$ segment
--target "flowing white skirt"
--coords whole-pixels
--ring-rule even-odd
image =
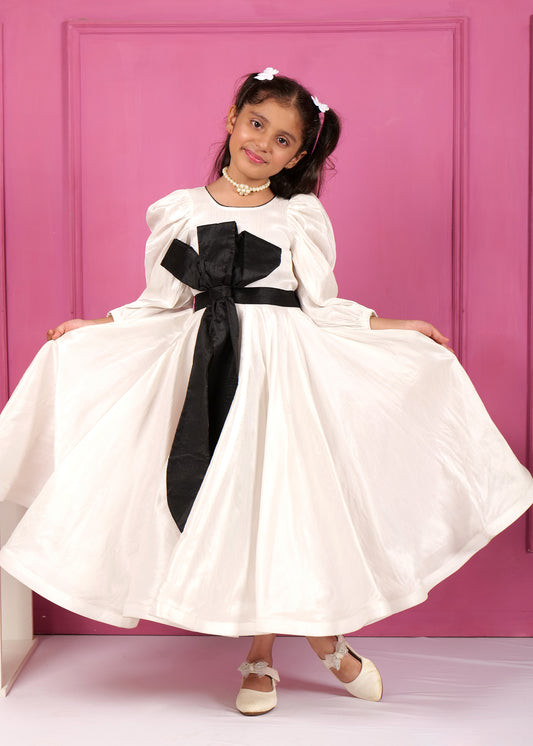
[[[0,496],[30,507],[0,555],[1,566],[42,595],[82,615],[123,627],[134,627],[141,617],[203,632],[232,636],[271,633],[326,635],[351,631],[425,600],[428,591],[519,516],[533,502],[533,482],[491,420],[466,373],[452,353],[416,331],[324,330],[300,310],[271,306],[238,305],[241,333],[239,384],[228,418],[182,535],[173,521],[166,505],[166,462],[186,391],[201,312],[184,311],[175,315],[83,328],[41,348],[0,418]]]

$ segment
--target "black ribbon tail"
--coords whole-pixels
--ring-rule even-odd
[[[198,332],[191,371],[185,400],[167,464],[167,499],[170,512],[181,532],[182,531],[210,460],[208,406],[208,369],[210,357],[210,346],[207,327],[201,322]]]
[[[213,335],[214,341],[212,358],[209,366],[208,377],[209,423],[209,441],[212,455],[217,444],[236,392],[238,381],[238,358],[239,324],[236,307],[233,301],[225,302],[226,322],[224,335]],[[216,309],[217,301],[213,308]]]
[[[199,327],[187,391],[182,411],[172,446],[167,467],[167,499],[170,511],[179,529],[183,530],[193,504],[204,478],[221,433],[236,391],[238,380],[237,356],[238,352],[239,325],[236,307],[231,299],[222,299],[206,308]]]

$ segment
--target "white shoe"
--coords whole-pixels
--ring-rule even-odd
[[[326,655],[325,659],[321,659],[326,668],[331,669],[339,670],[343,658],[346,654],[350,654],[361,662],[362,666],[361,670],[357,677],[349,683],[341,682],[350,694],[355,697],[371,701],[379,701],[382,697],[383,689],[382,680],[378,670],[372,661],[360,656],[347,644],[343,635],[338,635],[334,653]]]
[[[238,669],[241,673],[244,680],[249,674],[254,673],[260,678],[266,674],[272,679],[272,690],[267,692],[241,688],[236,699],[236,705],[238,710],[245,715],[261,715],[273,709],[277,705],[276,683],[280,681],[278,672],[269,666],[265,660],[254,662],[243,662]]]

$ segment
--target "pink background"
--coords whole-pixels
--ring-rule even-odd
[[[528,283],[529,225],[530,102],[528,98],[531,0],[374,0],[286,1],[142,0],[1,0],[4,136],[5,239],[0,256],[0,340],[7,334],[0,358],[0,385],[5,399],[43,341],[46,329],[73,315],[93,317],[137,296],[142,289],[146,205],[173,189],[205,183],[238,77],[271,64],[299,79],[342,115],[344,131],[336,156],[337,171],[322,196],[336,229],[338,252],[337,274],[342,295],[374,307],[381,316],[425,318],[447,333],[492,416],[521,460],[526,463],[532,418],[528,408],[532,371],[528,306],[532,292]],[[524,516],[433,592],[425,604],[365,629],[363,635],[533,635],[533,555],[526,553],[526,520]],[[78,617],[36,598],[36,632],[128,633]],[[174,629],[144,622],[133,633],[177,633]]]

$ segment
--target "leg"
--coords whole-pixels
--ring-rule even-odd
[[[351,655],[345,655],[341,662],[339,670],[331,669],[335,676],[343,683],[347,683],[352,681],[357,677],[361,670],[361,661]],[[335,636],[329,636],[325,637],[306,637],[315,652],[321,659],[325,659],[326,654],[330,654],[334,652],[335,648],[336,640]]]
[[[258,635],[253,638],[251,647],[246,659],[250,663],[262,660],[266,661],[269,666],[273,666],[272,649],[276,634],[270,634],[268,635]],[[268,676],[259,677],[255,674],[249,674],[242,682],[242,688],[251,689],[257,691],[272,691],[272,679]]]

